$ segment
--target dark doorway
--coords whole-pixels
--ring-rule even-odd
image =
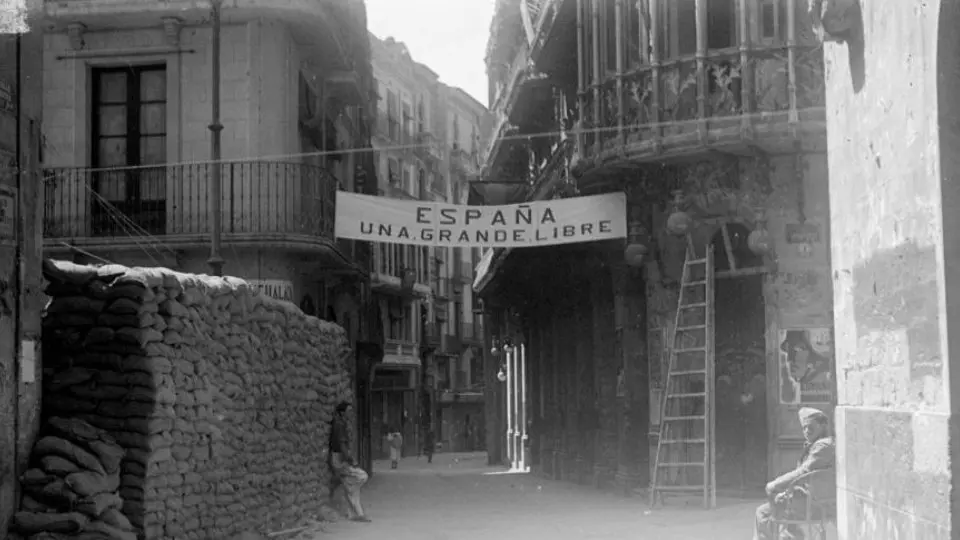
[[[716,425],[716,477],[718,490],[731,495],[762,496],[767,477],[768,430],[767,425],[765,333],[766,327],[763,287],[762,259],[751,252],[747,246],[748,230],[739,224],[727,224],[725,240],[721,231],[713,240],[716,271],[725,275],[715,281]]]

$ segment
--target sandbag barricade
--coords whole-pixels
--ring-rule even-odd
[[[315,515],[329,498],[331,479],[327,455],[330,420],[339,400],[352,400],[350,353],[343,328],[305,314],[293,304],[264,296],[239,279],[183,274],[166,269],[83,266],[61,261],[44,261],[49,294],[52,298],[44,316],[44,415],[76,417],[108,433],[125,452],[119,466],[119,490],[123,514],[144,539],[207,540],[227,538],[243,530],[279,530]],[[48,466],[62,472],[70,467],[53,460]]]
[[[125,454],[124,449],[105,431],[76,418],[52,417],[46,422],[42,434],[31,452],[31,468],[21,477],[22,495],[20,510],[14,515],[14,527],[18,533],[33,540],[55,537],[113,540],[138,540],[131,523],[121,512],[123,502],[119,494],[121,463]]]

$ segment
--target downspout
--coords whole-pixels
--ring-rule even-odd
[[[15,228],[15,250],[14,254],[15,270],[13,291],[16,295],[14,311],[14,343],[13,370],[16,386],[15,399],[13,405],[13,469],[16,475],[20,475],[20,460],[19,451],[21,436],[21,426],[20,417],[22,398],[21,390],[22,378],[22,333],[24,266],[23,262],[24,220],[27,213],[23,209],[24,199],[22,193],[23,160],[22,111],[23,78],[22,73],[22,36],[18,32],[15,37],[15,74],[16,78],[15,89],[15,107],[16,112],[15,127],[17,137],[15,145],[15,182],[17,197],[17,218]],[[20,492],[20,481],[14,483],[14,500],[19,502]]]

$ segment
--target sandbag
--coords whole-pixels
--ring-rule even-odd
[[[65,479],[66,485],[74,492],[82,497],[87,497],[102,493],[114,492],[118,490],[119,486],[119,475],[108,475],[91,471],[83,471],[68,475]]]
[[[100,461],[106,473],[113,474],[118,472],[125,453],[124,449],[120,445],[102,440],[92,441],[87,445]]]
[[[34,512],[43,513],[48,511],[49,507],[26,494],[21,497],[21,509],[28,512]]]
[[[87,442],[97,440],[101,440],[107,442],[114,442],[107,431],[96,427],[81,419],[74,417],[65,418],[63,417],[52,417],[47,421],[47,425],[59,436],[68,440]]]
[[[78,472],[81,470],[79,466],[67,459],[57,455],[49,455],[41,458],[41,464],[43,471],[60,476],[65,476],[71,473]]]
[[[79,367],[73,367],[55,374],[51,377],[44,380],[45,391],[56,393],[65,388],[92,380],[96,375],[95,371],[87,368]]]
[[[82,531],[89,521],[88,517],[78,512],[58,513],[40,513],[21,511],[14,514],[14,525],[18,531],[27,534],[34,534],[42,532],[67,533],[73,533]]]
[[[76,493],[72,492],[66,485],[65,480],[56,477],[54,480],[43,485],[29,484],[23,484],[24,491],[39,502],[47,504],[52,507],[57,508],[72,508],[79,498]]]
[[[44,456],[47,455],[59,455],[72,461],[83,468],[103,474],[106,473],[102,465],[95,456],[67,440],[54,436],[47,436],[41,439],[36,444],[33,451],[34,455]]]
[[[100,515],[100,520],[112,526],[125,531],[133,531],[134,527],[126,516],[117,508],[109,508]]]
[[[126,531],[101,521],[92,521],[84,528],[84,533],[89,534],[100,534],[102,538],[110,540],[137,540],[137,534],[132,531]]]
[[[100,516],[105,513],[108,509],[121,507],[123,502],[119,495],[116,492],[100,493],[81,499],[76,505],[75,510],[95,518]]]
[[[24,486],[43,486],[57,479],[55,475],[47,473],[43,470],[36,468],[26,470],[21,479],[21,484]]]

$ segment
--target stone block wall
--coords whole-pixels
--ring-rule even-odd
[[[126,450],[120,489],[124,513],[147,539],[218,539],[246,530],[276,531],[316,512],[329,495],[330,474],[327,458],[329,427],[335,405],[342,399],[352,400],[346,335],[341,327],[303,314],[295,305],[256,294],[241,279],[182,274],[165,269],[108,266],[92,267],[49,261],[44,266],[51,300],[44,318],[44,415],[75,416],[108,431]]]

